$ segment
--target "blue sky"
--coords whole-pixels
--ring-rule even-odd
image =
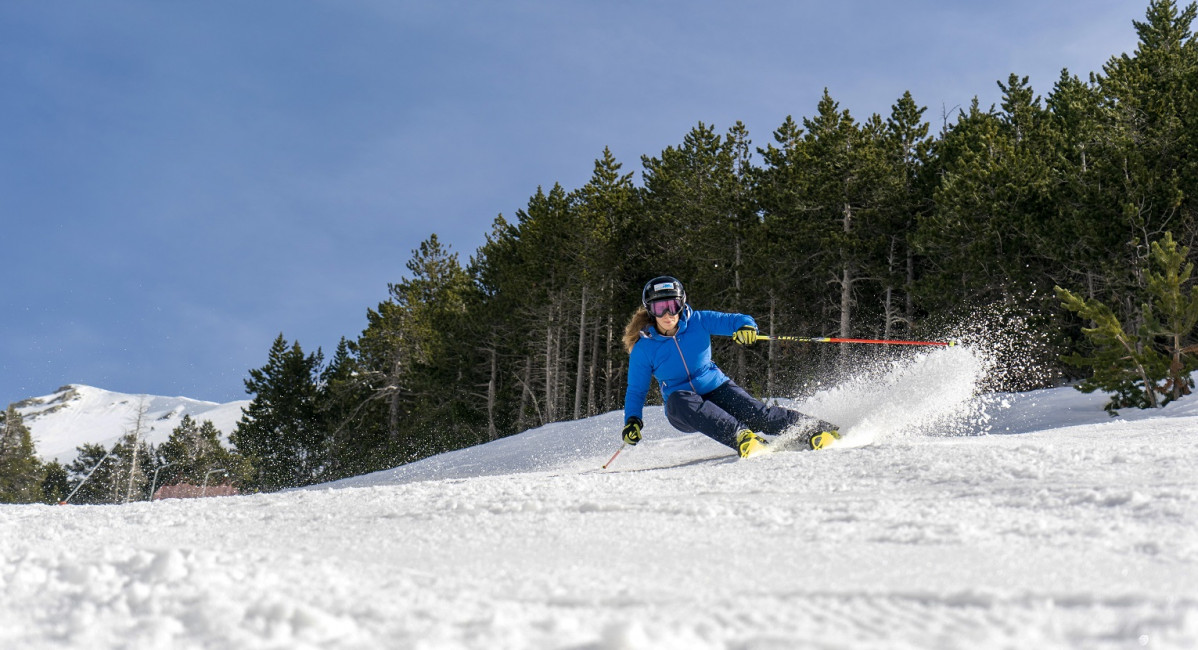
[[[810,117],[824,88],[857,118],[883,113],[908,89],[934,128],[977,96],[986,106],[999,100],[996,82],[1018,72],[1046,96],[1063,67],[1084,78],[1114,55],[1135,50],[1134,20],[1142,20],[1148,1],[970,2],[921,1],[505,1],[208,0],[204,2],[17,0],[0,4],[0,213],[4,246],[0,255],[0,406],[77,382],[121,392],[184,396],[213,401],[243,400],[246,371],[264,365],[270,344],[279,333],[309,350],[332,350],[342,336],[355,339],[420,242],[434,232],[466,261],[482,243],[496,215],[512,216],[540,186],[581,187],[606,145],[629,171],[640,172],[640,158],[676,144],[700,121],[723,129],[744,121],[756,146],[764,146],[787,115]]]

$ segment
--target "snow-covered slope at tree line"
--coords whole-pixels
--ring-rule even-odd
[[[795,403],[798,407],[844,425],[845,443],[822,452],[780,452],[742,462],[703,436],[677,434],[665,422],[660,407],[647,409],[646,442],[623,452],[607,472],[598,468],[617,449],[620,413],[563,423],[390,470],[309,489],[276,494],[107,506],[0,506],[0,647],[43,648],[593,648],[1195,648],[1198,637],[1198,398],[1112,419],[1100,409],[1105,398],[1063,389],[1004,395],[973,395],[988,366],[966,347],[918,355],[865,381],[845,382]]]

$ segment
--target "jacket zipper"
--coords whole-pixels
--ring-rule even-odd
[[[670,337],[673,341],[679,353],[681,361],[687,374],[687,380],[691,387],[693,392],[697,394],[697,390],[694,385],[689,368],[686,362],[676,336]]]

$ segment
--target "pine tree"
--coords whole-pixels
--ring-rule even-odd
[[[623,284],[630,261],[625,253],[625,245],[620,238],[633,216],[636,205],[636,192],[631,182],[632,173],[621,173],[621,166],[609,149],[605,148],[601,158],[595,160],[591,180],[570,196],[570,215],[573,223],[567,249],[557,253],[573,266],[573,274],[565,284],[568,295],[578,306],[576,323],[571,321],[574,365],[574,376],[572,417],[578,418],[605,410],[599,404],[611,401],[612,378],[608,360],[619,352],[609,343],[603,344],[605,331],[614,335],[614,321],[623,319],[627,312],[623,295],[617,295],[616,287]]]
[[[915,327],[916,315],[913,289],[916,277],[916,255],[911,240],[920,216],[928,213],[932,207],[932,181],[929,164],[931,141],[928,136],[929,124],[922,119],[926,108],[917,105],[908,91],[892,107],[881,145],[885,156],[886,163],[883,205],[879,228],[885,238],[884,267],[879,269],[879,275],[883,280],[883,338],[894,338],[894,327],[901,324],[908,331]]]
[[[1143,20],[1134,22],[1139,39],[1135,52],[1110,58],[1100,74],[1092,74],[1088,85],[1063,74],[1050,100],[1059,141],[1062,179],[1056,196],[1058,211],[1054,282],[1073,285],[1086,299],[1103,301],[1128,332],[1149,334],[1151,310],[1145,308],[1154,243],[1171,230],[1178,242],[1190,245],[1190,261],[1194,261],[1193,243],[1198,237],[1193,188],[1198,186],[1198,161],[1193,154],[1198,138],[1198,46],[1189,28],[1198,12],[1194,4],[1180,11],[1173,1],[1152,0]],[[1080,343],[1084,357],[1086,343]]]
[[[45,470],[35,452],[31,435],[21,416],[14,406],[10,405],[4,415],[0,428],[0,503],[32,503],[41,501],[44,496],[42,482],[45,475]]]
[[[517,380],[517,373],[509,369],[510,359],[523,358],[524,337],[519,336],[514,317],[523,307],[529,293],[514,284],[521,265],[518,230],[500,214],[494,221],[484,244],[471,259],[469,273],[478,291],[470,310],[471,322],[476,325],[476,347],[485,366],[486,384],[473,387],[483,392],[487,415],[487,439],[514,432],[522,410],[521,397],[528,389]]]
[[[42,483],[43,501],[48,504],[59,504],[70,494],[70,488],[67,469],[56,460],[46,464],[44,476]]]
[[[1095,80],[1103,100],[1100,148],[1095,159],[1095,172],[1102,186],[1092,201],[1093,214],[1104,229],[1113,229],[1113,245],[1099,253],[1113,261],[1107,266],[1106,293],[1125,318],[1139,319],[1137,297],[1145,287],[1143,272],[1151,252],[1150,242],[1160,239],[1166,230],[1174,232],[1182,243],[1192,243],[1198,235],[1194,187],[1198,187],[1198,74],[1198,43],[1190,30],[1198,9],[1193,3],[1180,12],[1173,0],[1152,0],[1142,21],[1133,22],[1139,39],[1135,53],[1112,57]]]
[[[824,286],[826,279],[815,263],[819,244],[815,229],[811,227],[808,195],[804,181],[809,163],[804,144],[804,130],[792,116],[788,116],[773,134],[774,143],[757,149],[764,166],[754,174],[754,202],[763,219],[757,253],[768,269],[759,280],[759,290],[767,299],[763,309],[765,322],[758,322],[768,334],[796,332],[820,332],[823,327],[824,292],[811,289]],[[807,346],[782,345],[772,341],[767,345],[766,392],[772,395],[779,394],[779,384],[799,383],[808,377],[791,376],[795,369],[804,369],[809,377],[818,372],[817,356],[822,353]]]
[[[531,381],[536,387],[530,387],[540,422],[544,424],[565,418],[570,403],[568,361],[571,357],[567,348],[570,342],[566,330],[574,312],[572,306],[580,288],[574,264],[578,257],[577,217],[568,194],[560,184],[555,183],[548,195],[540,190],[530,199],[527,210],[517,211],[519,240],[527,267],[521,273],[529,279],[529,292],[518,315],[518,329],[523,331]]]
[[[760,220],[753,210],[749,161],[750,143],[744,124],[735,124],[723,138],[712,127],[701,122],[685,136],[681,145],[668,147],[657,157],[643,156],[644,215],[629,226],[633,229],[631,257],[640,264],[636,274],[642,281],[665,273],[686,279],[688,292],[706,308],[723,309],[745,309],[741,293],[745,281],[747,244]]]
[[[527,208],[517,212],[515,225],[499,218],[486,246],[471,267],[477,278],[483,312],[477,318],[466,321],[476,326],[475,335],[488,342],[475,365],[484,369],[478,384],[491,383],[490,363],[504,356],[518,366],[511,380],[509,391],[518,390],[514,418],[517,428],[528,422],[548,423],[571,415],[579,374],[577,342],[585,335],[595,296],[604,293],[599,287],[605,235],[604,220],[621,217],[597,205],[595,210],[579,208],[579,193],[569,194],[557,183],[547,195],[541,188],[529,200]],[[585,310],[581,307],[584,293],[588,300]]]
[[[369,413],[370,388],[362,379],[362,372],[356,353],[357,345],[342,337],[328,365],[321,371],[318,397],[319,411],[326,437],[325,445],[328,450],[328,463],[321,480],[333,480],[385,468],[388,459],[385,448],[378,448],[369,436],[363,435]]]
[[[197,422],[188,415],[184,415],[178,426],[174,428],[168,440],[157,447],[158,468],[162,468],[163,474],[157,482],[158,486],[181,482],[202,485],[209,473],[222,469],[227,480],[235,484],[242,484],[253,480],[254,472],[246,458],[226,448],[220,441],[221,434],[210,421]]]
[[[148,481],[147,463],[143,462],[142,454],[136,453],[128,453],[128,460],[129,464],[126,470],[128,480],[124,498],[125,503],[139,499],[137,485]],[[131,450],[141,447],[143,431],[148,408],[144,394],[139,399],[135,414],[131,423],[131,429],[123,442]],[[148,458],[149,454],[144,455]]]
[[[1136,189],[1159,201],[1157,210],[1173,209],[1178,187],[1193,187],[1198,178],[1198,164],[1193,155],[1198,123],[1198,44],[1190,28],[1198,13],[1198,6],[1191,4],[1179,12],[1174,0],[1152,0],[1147,8],[1144,21],[1133,21],[1139,40],[1135,54],[1114,57],[1106,64],[1098,83],[1113,108],[1111,115],[1128,143],[1133,143],[1139,154],[1135,165],[1158,174],[1157,181]],[[1151,180],[1145,177],[1134,179],[1139,182]],[[1154,215],[1144,215],[1151,223]]]
[[[114,446],[106,466],[111,468],[113,473],[105,503],[128,503],[134,501],[147,500],[151,497],[148,493],[153,467],[153,453],[148,444],[142,438],[136,429],[124,435]]]
[[[623,321],[629,311],[626,296],[616,288],[624,286],[629,276],[630,261],[625,253],[628,245],[622,238],[638,207],[636,191],[631,182],[632,173],[621,173],[622,166],[606,147],[601,158],[595,160],[591,180],[572,195],[572,208],[578,223],[581,236],[576,244],[578,263],[581,269],[580,290],[588,299],[586,310],[580,310],[574,404],[574,418],[612,409],[614,388],[622,380],[614,376],[614,358],[622,353],[615,344],[616,323]]]
[[[101,445],[88,443],[77,448],[78,456],[67,467],[70,503],[79,504],[101,504],[114,503],[113,499],[119,480],[119,476],[109,450]]]
[[[1095,298],[1106,290],[1110,281],[1126,272],[1124,259],[1111,253],[1121,249],[1124,236],[1118,225],[1119,219],[1111,214],[1107,190],[1110,181],[1104,177],[1100,158],[1104,149],[1103,100],[1095,84],[1083,82],[1064,69],[1046,101],[1057,148],[1053,156],[1056,161],[1058,184],[1052,196],[1057,216],[1044,225],[1044,245],[1037,251],[1053,260],[1056,279],[1068,278],[1071,285],[1083,287],[1086,298]]]
[[[838,337],[852,337],[858,324],[854,318],[857,286],[869,276],[871,262],[883,258],[877,253],[884,243],[878,236],[877,225],[882,204],[879,181],[883,172],[884,159],[880,144],[883,128],[876,114],[863,125],[858,125],[847,110],[842,110],[825,89],[814,117],[804,120],[803,154],[806,160],[800,179],[805,195],[806,224],[815,236],[812,265],[823,276],[818,278],[833,291],[827,295],[828,314]]]
[[[1086,392],[1100,389],[1114,394],[1106,407],[1112,414],[1124,407],[1155,408],[1190,393],[1194,387],[1189,374],[1198,368],[1198,345],[1194,344],[1195,328],[1198,324],[1198,286],[1190,286],[1194,264],[1185,262],[1187,250],[1176,245],[1170,232],[1159,242],[1152,242],[1152,267],[1143,270],[1148,279],[1147,300],[1142,306],[1144,324],[1134,333],[1126,327],[1109,307],[1096,300],[1087,300],[1059,287],[1054,290],[1065,308],[1094,323],[1094,327],[1081,330],[1094,347],[1092,355],[1076,354],[1065,357],[1068,363],[1092,369],[1093,375],[1078,386]]]
[[[934,194],[935,211],[921,219],[915,241],[933,266],[920,284],[922,301],[935,309],[946,309],[953,304],[1003,306],[1007,311],[1026,312],[1033,308],[1026,298],[1049,286],[1043,261],[1060,243],[1046,238],[1057,213],[1052,201],[1056,175],[1050,164],[1055,155],[1047,114],[1025,78],[1012,74],[1006,83],[997,83],[1003,91],[1002,109],[997,112],[981,110],[976,100],[943,135],[935,150],[944,174]]]
[[[1146,330],[1156,339],[1158,346],[1169,360],[1168,374],[1162,391],[1170,402],[1191,393],[1194,386],[1191,373],[1198,368],[1198,345],[1195,341],[1198,324],[1198,285],[1192,281],[1193,263],[1186,263],[1188,248],[1178,246],[1171,233],[1167,232],[1163,240],[1152,242],[1151,257],[1155,268],[1147,272],[1147,290],[1152,299],[1144,308],[1147,313]]]
[[[407,264],[410,276],[389,285],[390,299],[368,313],[368,326],[358,339],[356,368],[362,383],[365,402],[361,403],[371,447],[380,450],[393,464],[410,461],[478,440],[476,430],[482,420],[481,409],[466,396],[470,381],[466,379],[476,365],[467,308],[475,288],[458,261],[457,255],[441,244],[435,234],[421,244]]]
[[[1055,287],[1056,294],[1065,308],[1094,323],[1094,327],[1081,330],[1095,347],[1092,355],[1072,354],[1063,359],[1074,366],[1091,368],[1092,375],[1078,385],[1079,390],[1088,393],[1099,390],[1113,394],[1105,409],[1113,415],[1118,414],[1116,409],[1125,407],[1154,408],[1159,405],[1156,379],[1162,375],[1167,364],[1163,356],[1148,345],[1144,336],[1128,331],[1109,307],[1096,300],[1088,300],[1059,287]]]
[[[320,353],[305,355],[298,341],[289,346],[281,333],[272,345],[266,366],[250,371],[250,379],[245,380],[247,394],[255,395],[230,438],[239,453],[247,457],[257,472],[251,487],[269,491],[311,484],[325,460],[324,435],[317,405],[317,382],[321,359]]]
[[[796,302],[805,294],[788,291],[797,282],[800,266],[789,262],[786,258],[794,249],[788,246],[787,240],[794,236],[794,230],[781,226],[788,220],[797,201],[792,185],[794,152],[801,135],[801,130],[790,115],[773,134],[773,142],[755,149],[763,164],[752,172],[752,200],[755,211],[761,218],[757,246],[755,253],[768,268],[759,278],[758,289],[765,303],[762,307],[764,321],[759,323],[765,335],[778,335],[785,331],[799,331],[800,325],[791,319],[779,305],[785,295],[787,304]],[[792,345],[784,349],[773,340],[764,345],[766,358],[764,393],[777,396],[780,377],[779,371],[783,354],[795,351]],[[802,311],[800,305],[793,305],[797,311]]]

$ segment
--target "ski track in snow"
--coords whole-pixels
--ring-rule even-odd
[[[839,446],[822,452],[779,452],[742,462],[705,437],[670,432],[659,407],[647,409],[646,442],[624,451],[608,472],[598,470],[619,444],[620,413],[552,426],[391,470],[310,489],[263,495],[104,506],[0,506],[0,648],[795,648],[1198,648],[1198,406],[1180,402],[1160,411],[1111,419],[1101,411],[1101,398],[1066,389],[980,398],[961,389],[968,353],[946,350],[882,372],[882,384],[846,382],[796,404],[842,425],[848,434]]]

